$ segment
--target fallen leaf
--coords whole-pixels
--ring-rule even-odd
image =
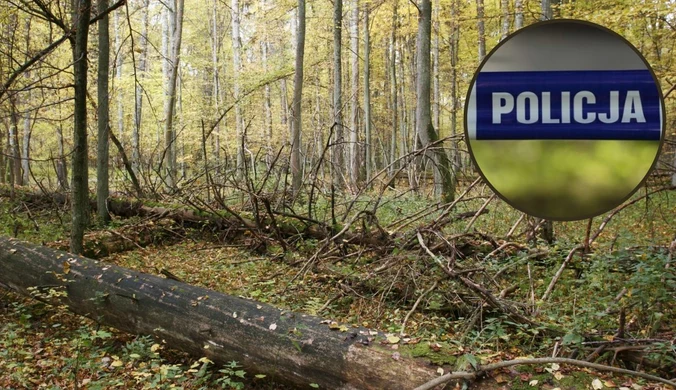
[[[396,336],[389,336],[388,338],[387,336],[387,341],[391,344],[397,344],[400,340],[400,338]]]
[[[342,332],[346,332],[348,331],[348,327],[344,325],[342,325],[341,327],[340,325],[339,331]]]
[[[443,375],[444,373],[444,369],[440,367],[437,369],[437,373],[440,375]]]
[[[537,380],[531,380],[529,383],[530,386],[534,386],[533,387],[538,385],[539,381]]]
[[[332,329],[337,330],[335,329],[340,329],[340,325],[335,321],[333,321],[329,324],[329,328]]]
[[[592,381],[592,388],[595,390],[599,390],[604,388],[603,383],[597,378]]]
[[[560,371],[558,371],[554,373],[554,375],[555,379],[560,380],[565,377],[564,376]]]
[[[396,361],[400,360],[400,358],[401,356],[399,352],[396,352],[392,354],[392,359]]]
[[[274,331],[274,329],[275,331],[277,327],[276,323],[274,323],[270,325],[269,328],[269,329]]]
[[[618,386],[611,380],[607,380],[603,382],[605,386],[606,387],[610,388],[614,388]]]

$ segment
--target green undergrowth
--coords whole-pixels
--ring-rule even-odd
[[[644,358],[656,364],[647,370],[663,370],[676,366],[676,351],[669,341],[676,326],[675,292],[676,280],[667,247],[676,234],[676,193],[663,192],[642,200],[615,215],[586,255],[573,257],[547,301],[540,298],[571,249],[584,240],[588,221],[554,222],[556,242],[551,246],[539,239],[525,243],[525,221],[511,239],[523,246],[486,257],[495,247],[479,234],[456,240],[455,245],[467,254],[456,259],[461,268],[481,268],[485,271],[472,276],[495,294],[511,286],[514,291],[506,298],[541,326],[522,325],[483,304],[454,279],[447,278],[421,250],[362,251],[349,245],[315,262],[305,264],[323,244],[316,240],[291,240],[288,252],[272,239],[264,252],[251,250],[254,237],[246,231],[237,242],[220,241],[212,232],[188,231],[189,239],[170,246],[153,246],[110,256],[102,260],[155,275],[166,269],[184,282],[336,321],[342,325],[372,328],[399,337],[404,319],[419,296],[437,280],[438,286],[424,297],[409,317],[404,332],[392,353],[424,360],[445,370],[471,367],[474,361],[483,364],[525,356],[550,356],[555,347],[560,356],[568,356],[575,350],[585,350],[582,341],[612,340],[622,314],[626,325],[626,338],[665,340],[645,350]],[[23,372],[6,378],[4,386],[32,387],[29,380],[45,373],[46,368],[25,357],[32,348],[29,339],[40,339],[51,348],[71,348],[68,354],[60,350],[57,367],[71,367],[64,356],[74,356],[72,347],[84,357],[78,366],[83,374],[78,380],[119,381],[129,384],[139,376],[164,378],[164,384],[192,388],[221,386],[219,368],[207,364],[208,379],[201,382],[195,377],[205,363],[189,368],[196,362],[167,348],[134,358],[122,351],[129,340],[141,340],[146,352],[155,342],[105,329],[111,336],[104,338],[96,336],[100,327],[55,308],[48,308],[12,294],[3,296],[8,305],[1,319],[3,348],[12,351],[5,364],[15,364],[11,372]],[[512,388],[589,388],[596,378],[641,386],[644,382],[616,379],[577,369],[560,370],[561,379],[541,368],[521,368],[501,373]],[[20,230],[19,238],[39,243],[67,236],[67,223],[60,224],[51,210],[32,211],[30,217],[8,201],[0,204],[3,222],[37,220],[42,228]],[[390,232],[406,220],[402,218],[430,207],[423,198],[388,193],[377,213],[378,224]],[[488,205],[489,213],[479,217],[470,232],[480,232],[499,239],[510,230],[521,214],[496,199]],[[458,203],[454,214],[477,210],[490,195],[477,189],[473,200]],[[96,361],[116,355],[122,363],[118,371],[102,370]],[[443,232],[450,237],[465,231],[468,219],[448,223]],[[404,235],[436,218],[440,212],[435,212],[398,232]],[[71,388],[73,379],[56,370],[52,382]],[[617,356],[602,353],[596,362],[612,365]],[[329,213],[326,202],[314,210],[320,220]],[[593,235],[606,215],[595,218],[590,226]],[[246,386],[256,386],[255,373],[246,373]],[[113,227],[137,222],[113,219]],[[169,381],[171,372],[183,374]],[[493,281],[487,276],[501,274]]]

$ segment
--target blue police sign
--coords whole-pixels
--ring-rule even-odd
[[[575,139],[598,140],[648,140],[659,141],[661,136],[661,108],[659,91],[649,70],[637,70],[583,71],[538,71],[480,72],[476,79],[476,128],[475,139],[480,140]]]
[[[499,43],[483,60],[475,74],[465,99],[465,125],[467,149],[479,173],[494,192],[513,207],[531,215],[552,220],[576,220],[589,218],[607,211],[620,204],[639,188],[656,162],[664,139],[665,113],[663,98],[658,82],[647,61],[625,38],[601,26],[583,21],[559,19],[537,23],[515,32]]]

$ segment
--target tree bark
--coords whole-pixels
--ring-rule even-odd
[[[515,30],[519,30],[519,29],[523,28],[524,17],[523,12],[523,0],[515,0],[514,6],[515,14]]]
[[[68,172],[65,154],[64,140],[63,133],[63,129],[60,123],[56,128],[57,144],[58,152],[58,156],[55,162],[55,170],[60,191],[66,191],[69,189]]]
[[[109,19],[106,13],[98,22],[99,33],[98,38],[99,51],[98,56],[97,89],[98,132],[97,147],[97,183],[96,187],[97,205],[97,213],[100,220],[105,224],[109,223],[110,217],[107,210],[106,204],[109,194],[109,107],[109,96],[108,87],[109,83],[110,53]],[[108,0],[99,0],[98,8],[100,12],[105,12],[108,7]]]
[[[122,46],[121,31],[123,24],[120,19],[120,12],[116,12],[114,18],[115,29],[114,36],[114,52],[116,53],[115,62],[115,77],[117,89],[116,97],[117,115],[117,131],[120,137],[124,140],[124,97],[122,85],[123,63],[124,58],[122,52]],[[134,144],[133,133],[132,134],[132,152],[134,148]]]
[[[9,137],[8,141],[10,160],[9,159],[10,167],[10,183],[13,185],[22,185],[23,176],[21,172],[21,158],[18,132],[19,134],[19,113],[17,109],[18,101],[15,94],[10,100],[10,118]]]
[[[241,60],[240,20],[239,0],[232,0],[231,5],[232,31],[233,69],[233,78],[234,82],[233,89],[235,103],[235,119],[237,150],[236,166],[239,178],[243,175],[244,163],[245,156],[244,153],[244,132],[242,126],[242,115],[240,99],[240,82]]]
[[[333,90],[333,121],[335,126],[332,153],[333,151],[333,164],[332,168],[333,176],[333,185],[337,188],[343,188],[344,156],[344,134],[342,114],[342,61],[341,57],[342,45],[342,0],[334,0],[333,29],[333,50],[333,79],[334,83]]]
[[[433,113],[433,126],[440,134],[440,98],[439,77],[440,79],[439,70],[439,0],[435,4],[433,16],[434,18],[433,26],[434,28],[432,46],[433,77],[433,99],[434,103],[432,107]]]
[[[389,161],[390,165],[389,173],[392,177],[398,165],[394,162],[398,159],[397,148],[397,136],[399,123],[398,112],[399,105],[398,92],[399,86],[397,82],[397,50],[396,37],[398,22],[398,11],[397,2],[394,2],[393,7],[391,32],[390,39],[390,91],[392,96],[391,129],[390,157]]]
[[[506,39],[509,34],[510,22],[509,4],[509,0],[501,0],[501,11],[502,15],[501,30],[501,36],[500,40]]]
[[[460,34],[458,18],[458,0],[453,0],[451,11],[452,24],[451,41],[450,53],[451,57],[451,133],[454,138],[452,142],[452,156],[453,166],[456,172],[460,171],[462,167],[459,149],[459,141],[454,137],[458,134],[457,127],[457,113],[459,104],[458,93],[458,64],[459,42]]]
[[[221,363],[236,360],[251,374],[264,373],[276,380],[304,387],[314,383],[321,388],[350,389],[411,389],[439,375],[433,368],[420,361],[402,356],[393,359],[393,350],[380,345],[384,338],[380,333],[372,336],[364,328],[348,328],[347,332],[332,330],[318,318],[277,309],[268,305],[124,268],[51,249],[0,237],[0,286],[56,304],[67,305],[72,312],[89,317],[102,324],[135,334],[150,334],[174,348]],[[50,290],[63,291],[65,296],[57,298],[45,297]]]
[[[220,84],[219,61],[218,54],[220,50],[220,42],[221,35],[219,29],[219,25],[217,7],[217,0],[213,0],[212,5],[211,47],[212,53],[212,100],[214,108],[214,114],[217,118],[220,114],[220,97],[221,91]],[[216,167],[216,172],[220,173],[221,169],[220,156],[220,130],[221,126],[219,121],[216,126],[213,133],[213,144],[214,156]],[[209,156],[205,155],[204,158],[208,164]]]
[[[174,119],[176,107],[177,89],[177,84],[180,62],[180,58],[184,5],[184,0],[176,0],[174,12],[175,12],[171,42],[170,69],[168,88],[165,99],[165,141],[166,183],[170,189],[175,186],[177,173],[175,148],[176,137],[174,129]]]
[[[135,99],[134,122],[134,127],[131,138],[132,152],[132,167],[137,176],[140,171],[140,162],[141,158],[140,145],[140,138],[142,118],[143,90],[140,82],[135,85]],[[143,14],[142,19],[143,25],[141,35],[139,39],[140,53],[138,70],[140,74],[139,78],[142,80],[145,78],[148,66],[147,64],[148,46],[149,8],[149,0],[143,0],[142,7]],[[123,135],[121,127],[118,133],[121,138]],[[119,57],[120,64],[119,67],[121,70],[121,57]],[[115,14],[117,19],[118,13]]]
[[[293,114],[293,122],[291,138],[291,162],[292,188],[294,195],[299,192],[302,181],[302,177],[301,154],[302,110],[303,69],[304,59],[305,37],[306,21],[305,0],[298,0],[298,14],[296,40],[295,73],[294,81]]]
[[[359,158],[359,141],[358,118],[359,104],[358,99],[359,93],[359,43],[358,39],[359,9],[359,0],[351,0],[350,34],[351,82],[350,142],[349,153],[349,175],[352,188],[356,191],[359,179],[359,169],[360,165]]]
[[[478,40],[478,51],[479,61],[483,60],[486,54],[485,28],[484,17],[484,0],[476,0],[477,12],[477,18]]]
[[[265,85],[264,94],[265,122],[266,136],[267,136],[266,145],[267,152],[266,155],[266,161],[268,169],[271,168],[274,157],[273,142],[272,109],[271,104],[271,89],[269,83]],[[266,73],[268,72],[268,55],[269,43],[266,38],[261,44],[263,65]]]
[[[372,132],[371,119],[372,121],[371,108],[370,79],[370,37],[369,14],[368,4],[366,4],[364,8],[364,66],[364,113],[365,135],[365,154],[366,182],[370,181],[372,174],[372,169],[375,165],[372,143]]]
[[[70,244],[71,253],[81,253],[83,249],[83,236],[89,221],[87,133],[87,76],[88,64],[87,60],[88,42],[88,32],[91,4],[91,0],[80,0],[74,2],[75,8],[73,12],[75,17],[73,23],[75,38],[71,40],[72,44],[74,81],[74,119],[73,138],[74,150],[72,154],[72,222]]]
[[[439,138],[431,122],[430,91],[430,52],[431,30],[431,5],[430,0],[421,0],[419,4],[420,11],[417,40],[417,57],[416,72],[417,76],[416,87],[417,101],[415,114],[416,118],[416,134],[423,147],[427,147],[431,144],[437,142]],[[435,180],[438,191],[446,202],[453,201],[455,189],[455,182],[447,156],[442,145],[435,145],[434,150],[427,154],[434,160]]]

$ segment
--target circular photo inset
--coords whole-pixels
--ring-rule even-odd
[[[555,220],[579,220],[599,215],[619,205],[638,189],[657,160],[664,135],[664,105],[661,91],[650,65],[631,44],[619,35],[601,26],[577,20],[553,20],[532,25],[516,32],[500,43],[484,60],[475,74],[467,96],[465,108],[465,132],[470,154],[480,174],[497,194],[513,207],[533,216]]]

